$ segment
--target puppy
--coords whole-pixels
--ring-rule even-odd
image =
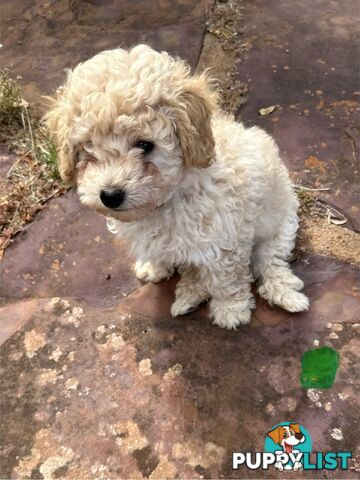
[[[295,450],[294,447],[305,441],[305,438],[302,432],[301,432],[299,424],[291,424],[288,426],[279,426],[266,434],[277,444],[280,445],[284,452],[288,454],[293,453],[299,453],[299,450]],[[292,469],[296,471],[301,468],[302,468],[302,464],[299,462],[295,462]],[[274,466],[280,470],[283,470],[283,465],[281,462],[277,462]]]
[[[45,120],[58,148],[59,170],[64,180],[76,183],[80,201],[105,215],[110,232],[129,239],[135,259],[135,274],[143,281],[158,282],[171,276],[176,268],[181,275],[171,312],[173,316],[185,314],[208,299],[212,321],[221,327],[232,329],[249,322],[254,303],[249,284],[256,278],[259,294],[272,305],[278,305],[292,313],[308,309],[308,299],[300,291],[304,283],[291,272],[287,260],[293,248],[298,224],[297,211],[298,203],[274,140],[258,127],[246,128],[221,112],[217,105],[217,97],[206,74],[191,76],[190,69],[182,60],[173,58],[165,52],[159,53],[145,45],[139,45],[129,50],[117,49],[100,53],[68,72],[67,82],[56,92]]]

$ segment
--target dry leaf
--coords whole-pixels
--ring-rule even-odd
[[[21,98],[20,105],[25,108],[28,108],[30,104],[23,98]]]
[[[268,106],[270,107],[262,108],[259,110],[259,114],[262,116],[266,116],[271,114],[275,109],[277,107],[273,106]]]
[[[330,217],[329,220],[329,222],[335,225],[345,225],[343,224],[347,223],[347,219],[338,219]]]

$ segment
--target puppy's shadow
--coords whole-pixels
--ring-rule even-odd
[[[171,317],[170,311],[172,303],[175,301],[175,288],[180,276],[176,274],[168,280],[156,284],[150,283],[145,284],[124,300],[121,304],[129,311],[147,318],[159,320],[165,318],[174,324],[182,325],[185,321],[191,323],[196,320],[203,319],[203,325],[206,321],[211,326],[211,321],[209,317],[207,302],[202,303],[200,306],[187,314],[175,318]],[[254,310],[251,318],[250,327],[258,327],[262,325],[271,326],[275,326],[280,324],[295,316],[278,307],[271,307],[257,294],[255,284],[251,288],[256,299],[256,309]],[[221,329],[219,327],[213,326],[220,336]],[[248,326],[241,326],[237,329],[241,331]]]

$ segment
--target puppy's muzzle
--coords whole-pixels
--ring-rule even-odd
[[[125,197],[125,193],[123,190],[119,189],[113,189],[111,190],[102,190],[100,193],[100,197],[101,201],[106,207],[111,209],[115,209],[121,206],[121,205],[124,201]]]

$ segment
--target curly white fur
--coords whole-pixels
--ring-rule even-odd
[[[81,201],[107,215],[109,231],[129,239],[136,259],[135,272],[141,280],[157,282],[170,276],[176,267],[183,275],[176,288],[176,299],[171,310],[173,315],[183,314],[210,298],[210,315],[217,325],[231,329],[250,321],[251,311],[255,304],[250,288],[251,281],[257,279],[259,293],[271,304],[279,305],[292,313],[308,309],[308,299],[300,291],[304,283],[291,272],[287,260],[293,248],[298,225],[297,212],[298,203],[276,145],[270,136],[257,127],[247,129],[218,110],[215,93],[210,89],[206,75],[192,76],[184,61],[170,57],[166,52],[158,53],[143,44],[128,51],[119,49],[101,53],[69,72],[67,83],[58,92],[46,120],[58,146],[60,167],[63,178],[76,182]],[[115,209],[105,208],[100,199],[100,191],[118,187],[127,194],[122,205]],[[145,155],[137,146],[139,139],[154,142],[154,150]]]

